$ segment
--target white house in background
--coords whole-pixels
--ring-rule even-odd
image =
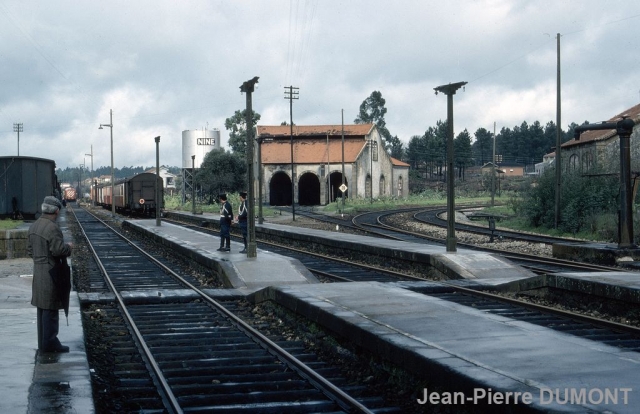
[[[555,152],[550,153],[546,154],[543,157],[543,161],[539,163],[535,164],[535,174],[538,175],[542,175],[542,174],[546,169],[555,165]]]

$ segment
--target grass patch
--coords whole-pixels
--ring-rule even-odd
[[[573,237],[588,240],[610,242],[615,238],[616,230],[616,222],[615,217],[594,217],[589,224],[589,228],[577,234],[563,233],[556,229],[531,226],[525,218],[517,216],[511,207],[509,201],[511,195],[505,191],[501,197],[496,196],[494,200],[494,207],[487,207],[491,202],[491,197],[483,195],[476,197],[456,197],[455,202],[456,206],[465,205],[476,205],[482,208],[482,212],[500,217],[496,224],[503,228],[558,237]],[[407,198],[387,197],[368,199],[360,198],[356,199],[346,198],[343,206],[341,197],[325,206],[315,206],[314,209],[319,212],[332,213],[340,213],[353,215],[369,211],[377,211],[398,208],[427,207],[441,206],[446,207],[447,201],[445,192],[434,190],[426,190],[422,193],[411,195]],[[165,206],[166,210],[187,211],[192,211],[192,206],[189,201],[182,205],[180,196],[165,197]],[[196,204],[196,212],[219,213],[219,204]],[[263,217],[267,218],[280,215],[280,211],[269,206],[263,205]],[[228,199],[236,212],[240,202],[238,193],[228,193]],[[259,207],[255,206],[254,213],[257,218]]]
[[[4,219],[5,220],[0,220],[0,231],[10,230],[18,228],[20,226],[24,223],[22,220],[18,220]]]

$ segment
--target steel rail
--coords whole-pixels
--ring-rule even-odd
[[[298,359],[261,333],[253,328],[198,288],[186,280],[125,237],[104,222],[102,223],[146,257],[172,276],[198,294],[205,301],[227,317],[235,327],[250,337],[270,353],[292,368],[300,375],[311,383],[339,406],[348,412],[373,414],[373,412],[302,362]],[[116,294],[120,302],[120,295]]]
[[[144,339],[128,310],[121,295],[111,280],[108,273],[89,238],[86,233],[84,228],[79,220],[78,220],[74,210],[72,209],[76,221],[91,250],[108,286],[114,294],[125,319],[132,330],[137,343],[142,349],[147,360],[160,384],[161,391],[165,396],[169,404],[168,410],[173,413],[180,414],[184,412],[172,391],[157,362],[153,356]],[[110,226],[93,214],[89,213],[96,219],[109,229],[124,239],[133,246],[137,247],[117,232]]]
[[[498,294],[467,288],[440,280],[434,280],[422,278],[391,270],[347,260],[337,258],[276,243],[261,240],[261,244],[274,246],[298,253],[302,253],[316,257],[321,258],[339,263],[346,264],[374,271],[385,273],[400,279],[409,279],[417,281],[426,281],[445,286],[457,292],[485,298],[546,313],[553,314],[577,321],[590,324],[620,332],[630,333],[634,335],[640,336],[640,328],[611,321],[604,320],[573,312],[506,297]],[[352,281],[345,277],[332,274],[317,269],[309,268],[310,271],[332,279],[343,281]]]

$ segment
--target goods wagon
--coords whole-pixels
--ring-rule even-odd
[[[112,189],[111,184],[107,183],[98,186],[96,190],[97,198],[97,204],[104,206],[106,208],[111,208],[112,201],[115,205],[116,211],[123,212],[147,215],[154,215],[157,209],[162,209],[164,205],[163,179],[151,173],[142,173],[129,178],[116,181],[113,188],[113,196],[111,193]],[[155,195],[156,184],[158,184],[160,192],[159,199],[160,203],[156,202]]]
[[[52,160],[33,157],[0,157],[0,217],[6,217],[21,218],[29,220],[36,218],[41,214],[41,205],[44,198],[52,195],[61,198],[59,186],[55,172],[55,162]]]
[[[77,193],[75,188],[71,187],[68,187],[63,190],[63,199],[68,202],[75,202],[77,198]]]

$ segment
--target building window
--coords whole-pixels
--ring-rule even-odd
[[[378,161],[378,145],[376,141],[371,141],[372,147],[372,160],[374,161]]]
[[[576,172],[574,171],[578,171],[579,165],[579,160],[577,155],[575,154],[574,154],[570,156],[569,161],[569,171]]]
[[[587,171],[590,170],[593,164],[593,156],[590,152],[586,152],[583,156],[583,171]]]
[[[379,186],[379,195],[382,196],[386,194],[385,190],[386,186],[386,182],[384,176],[382,176],[380,177]]]
[[[402,194],[403,186],[403,178],[401,175],[398,179],[398,186],[397,184],[398,190],[398,196],[399,198]]]
[[[370,198],[372,197],[371,193],[372,189],[371,182],[372,184],[372,179],[370,175],[367,175],[365,182],[365,198]]]

